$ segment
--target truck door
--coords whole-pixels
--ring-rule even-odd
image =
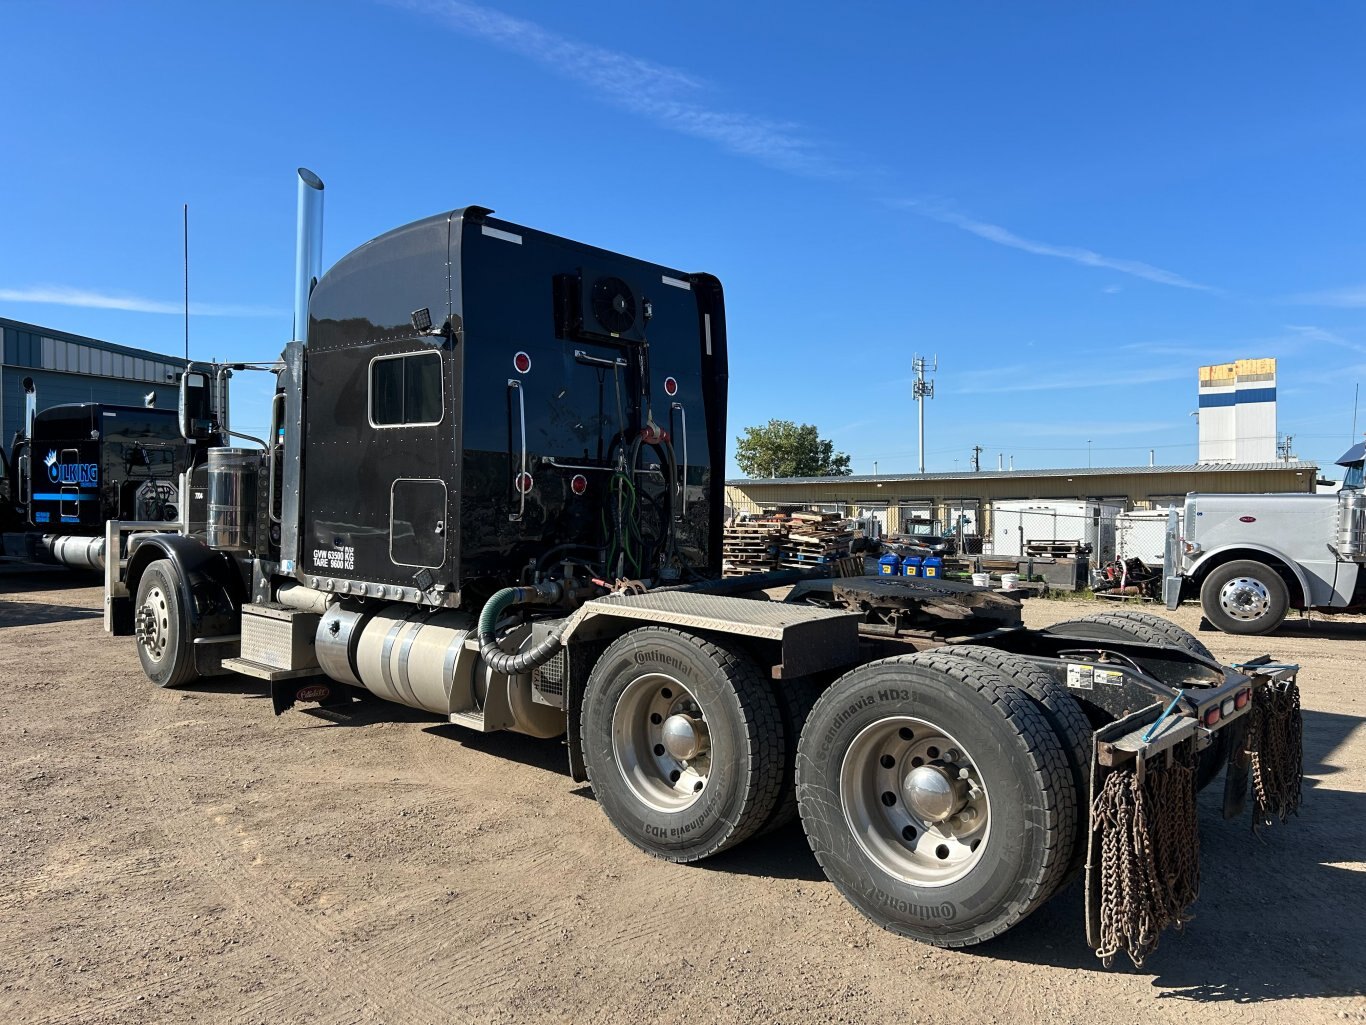
[[[426,589],[439,585],[454,586],[456,569],[449,515],[456,485],[453,362],[448,348],[420,336],[315,352],[308,364],[308,447],[305,467],[304,570],[323,577]]]

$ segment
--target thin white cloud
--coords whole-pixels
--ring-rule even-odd
[[[1216,287],[1196,282],[1176,273],[1144,262],[1106,256],[1086,248],[1048,243],[1022,237],[1002,226],[974,219],[938,204],[915,200],[892,201],[893,206],[911,210],[926,217],[961,229],[988,241],[1036,255],[1058,258],[1089,267],[1107,269],[1167,286],[1213,293],[1221,293]]]
[[[182,315],[185,309],[181,303],[160,301],[132,295],[102,293],[74,287],[57,285],[43,285],[18,288],[0,288],[0,301],[80,307],[158,314]],[[269,317],[285,315],[282,311],[266,307],[190,302],[189,313],[199,316],[241,317]]]
[[[1039,374],[1035,367],[1014,366],[997,368],[989,371],[972,371],[959,375],[952,390],[956,394],[971,395],[1094,389],[1099,381],[1105,381],[1108,373],[1126,386],[1160,383],[1194,377],[1192,368],[1161,368],[1149,370],[1118,369],[1109,371],[1093,368],[1082,370],[1061,369],[1054,373]]]
[[[606,48],[563,37],[535,23],[464,0],[386,0],[394,6],[407,8],[431,17],[464,34],[474,36],[534,62],[559,75],[585,85],[612,104],[646,117],[666,128],[719,145],[726,150],[796,175],[826,177],[847,174],[846,169],[794,122],[768,120],[751,114],[714,109],[695,98],[709,88],[707,83],[683,71]]]
[[[1366,283],[1342,288],[1301,294],[1289,297],[1286,301],[1291,304],[1349,308],[1366,308]]]

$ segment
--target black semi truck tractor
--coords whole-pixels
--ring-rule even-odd
[[[180,521],[179,494],[180,476],[193,467],[195,446],[181,435],[176,410],[103,403],[62,404],[38,410],[38,394],[31,379],[25,379],[25,419],[5,461],[7,491],[0,530],[0,554],[14,558],[58,562],[76,569],[98,570],[104,568],[105,524],[111,520],[167,523]]]
[[[1159,618],[1125,610],[1028,631],[1015,597],[957,583],[796,572],[720,580],[728,343],[722,287],[716,277],[623,256],[515,224],[473,205],[407,224],[363,244],[321,275],[317,249],[323,183],[301,169],[295,331],[281,358],[269,445],[263,450],[210,447],[202,496],[189,512],[204,530],[137,534],[107,592],[109,628],[132,635],[146,676],[162,687],[230,671],[266,681],[277,713],[305,703],[333,710],[367,696],[402,703],[470,729],[564,738],[570,776],[587,781],[612,824],[636,849],[674,862],[700,861],[798,818],[825,873],[861,912],[888,929],[938,945],[977,944],[1016,925],[1080,873],[1087,874],[1087,935],[1102,956],[1145,956],[1163,925],[1182,922],[1196,888],[1195,792],[1223,772],[1226,814],[1243,811],[1252,777],[1255,815],[1285,817],[1298,806],[1299,756],[1272,756],[1299,740],[1294,668],[1259,659],[1224,667],[1190,634]],[[189,442],[207,439],[200,374],[183,381],[181,428]],[[793,585],[784,601],[761,600],[778,585]]]

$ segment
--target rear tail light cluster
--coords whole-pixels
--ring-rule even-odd
[[[1251,698],[1251,688],[1244,688],[1232,696],[1226,698],[1219,704],[1206,709],[1202,716],[1201,720],[1204,726],[1211,728],[1218,724],[1222,718],[1232,715],[1236,710],[1240,710],[1247,706]]]

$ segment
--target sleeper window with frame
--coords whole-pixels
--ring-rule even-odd
[[[440,353],[427,351],[393,356],[376,357],[370,364],[370,423],[376,427],[391,427],[439,424],[443,418],[443,391]]]

